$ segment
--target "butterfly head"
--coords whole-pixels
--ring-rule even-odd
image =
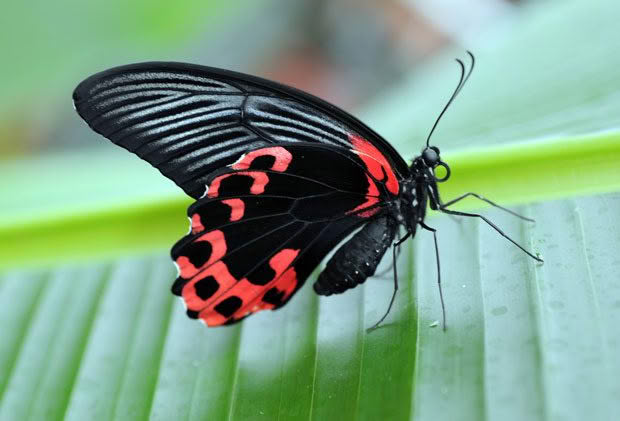
[[[423,149],[421,155],[422,158],[426,166],[430,168],[435,168],[440,161],[440,149],[434,146],[430,146]]]
[[[431,146],[427,146],[422,151],[420,155],[413,160],[412,168],[423,174],[432,174],[434,181],[439,182],[445,181],[449,178],[451,173],[450,168],[445,162],[441,160],[439,147]],[[443,167],[446,174],[439,178],[435,172],[438,167]]]

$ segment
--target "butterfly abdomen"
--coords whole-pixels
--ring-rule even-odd
[[[398,223],[390,217],[386,216],[375,219],[367,224],[348,241],[340,247],[329,261],[313,286],[316,293],[320,295],[328,295],[341,293],[362,283],[369,277],[374,275],[376,269],[387,249],[392,243],[398,227]]]

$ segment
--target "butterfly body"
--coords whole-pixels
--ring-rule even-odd
[[[320,99],[293,88],[259,78],[225,70],[182,63],[151,62],[118,67],[91,76],[78,85],[73,95],[75,109],[93,130],[152,164],[197,201],[188,208],[190,232],[175,244],[170,253],[180,272],[171,291],[184,299],[188,316],[214,326],[234,323],[260,310],[276,309],[286,304],[328,253],[350,234],[355,233],[333,256],[313,287],[321,295],[340,293],[361,284],[374,273],[379,262],[396,237],[400,226],[405,229],[404,239],[415,234],[417,226],[434,231],[424,223],[427,205],[445,212],[436,184],[449,176],[449,168],[440,160],[438,148],[426,146],[410,167],[388,142],[348,113]],[[442,180],[435,176],[434,169],[442,165],[448,173]]]

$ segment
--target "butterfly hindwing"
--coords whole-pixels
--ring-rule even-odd
[[[249,314],[260,310],[277,308],[285,304],[300,287],[327,252],[360,223],[354,218],[345,218],[341,221],[327,221],[308,223],[283,218],[269,221],[264,225],[255,221],[231,225],[205,233],[194,240],[174,249],[173,254],[180,269],[180,275],[173,287],[173,292],[183,297],[190,316],[202,319],[210,326],[220,325],[237,321]]]
[[[394,197],[389,189],[389,176],[382,174],[383,179],[376,179],[369,171],[364,159],[343,149],[305,143],[297,143],[259,149],[249,152],[229,167],[211,174],[204,196],[188,209],[191,231],[172,248],[172,256],[180,269],[172,292],[183,297],[190,316],[201,319],[211,326],[231,323],[259,310],[277,308],[285,304],[299,288],[325,255],[343,238],[388,204]]]
[[[407,165],[392,147],[376,133],[346,112],[311,95],[267,80],[224,70],[188,64],[154,62],[118,67],[94,75],[82,82],[76,89],[73,96],[76,109],[82,118],[96,131],[149,162],[194,198],[199,198],[211,173],[235,162],[243,154],[259,148],[293,142],[304,142],[356,150],[361,150],[356,140],[362,139],[385,160],[381,164],[389,168],[399,178],[408,173]]]

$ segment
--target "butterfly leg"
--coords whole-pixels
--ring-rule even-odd
[[[472,192],[468,192],[460,196],[445,203],[441,203],[439,207],[442,208],[446,208],[459,201],[467,197],[472,196],[506,212],[523,220],[530,222],[535,222],[535,219],[528,218],[513,211],[495,203],[492,201],[476,193]]]
[[[474,217],[480,218],[495,230],[502,236],[512,243],[529,256],[542,264],[544,260],[528,251],[505,233],[497,226],[487,218],[484,216],[476,213],[472,213],[457,211],[446,209],[446,205],[441,201],[438,190],[436,185],[431,185],[428,190],[431,209],[439,211],[446,214],[461,216]],[[447,203],[454,203],[454,200]]]
[[[391,271],[393,270],[393,263],[392,261],[387,268],[378,273],[375,273],[374,277],[378,278],[382,278]],[[400,256],[401,250],[400,246],[397,246],[396,254],[397,252],[396,260],[398,260],[399,256]],[[400,239],[398,241],[400,244]]]
[[[393,244],[393,259],[392,263],[394,284],[394,288],[392,296],[390,302],[386,311],[379,321],[377,322],[371,327],[367,329],[367,332],[371,331],[377,328],[385,319],[391,310],[398,290],[397,260],[400,247],[401,244],[410,237],[411,233],[409,231],[405,236]]]
[[[374,276],[377,278],[382,278],[386,275],[393,270],[393,264],[394,263],[390,262],[388,267],[386,268],[380,272],[375,274]],[[397,261],[398,259],[401,251],[400,247],[397,247],[396,254],[397,254],[396,259]]]
[[[437,274],[437,283],[439,292],[440,300],[442,311],[442,322],[443,330],[446,331],[446,315],[444,299],[442,289],[441,278],[440,261],[436,231],[434,228],[427,226],[424,222],[420,222],[420,224],[424,229],[432,232],[434,239],[435,252],[436,256]]]
[[[455,215],[471,217],[476,217],[480,218],[484,221],[494,229],[501,235],[512,243],[528,255],[537,261],[542,263],[543,259],[533,254],[526,249],[511,238],[492,222],[487,218],[482,215],[473,213],[469,213],[457,211],[450,210],[440,207],[438,211],[445,213]]]

